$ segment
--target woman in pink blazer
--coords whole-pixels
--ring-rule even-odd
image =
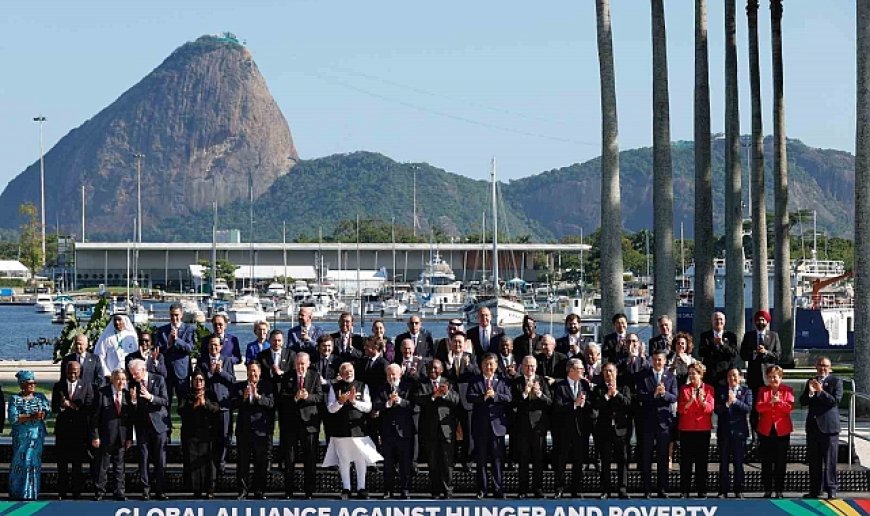
[[[706,497],[706,486],[708,455],[712,425],[712,417],[715,401],[713,388],[702,381],[706,367],[698,361],[688,366],[688,383],[680,388],[677,405],[679,414],[678,425],[680,436],[680,448],[681,454],[680,469],[681,489],[682,497],[687,498],[690,492],[693,465],[698,496],[702,499]]]
[[[784,483],[786,471],[786,464],[790,435],[793,429],[791,417],[791,413],[795,399],[793,389],[782,383],[783,370],[779,366],[773,365],[767,369],[768,386],[760,387],[756,409],[759,414],[759,421],[756,429],[759,436],[759,449],[761,453],[762,479],[765,491],[764,498],[770,498],[775,490],[774,498],[783,498]]]

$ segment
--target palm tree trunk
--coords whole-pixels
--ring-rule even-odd
[[[753,291],[753,310],[769,310],[767,252],[766,193],[764,172],[763,129],[762,119],[758,30],[758,0],[747,0],[747,10],[749,42],[750,87],[751,91],[751,151],[752,161],[746,165],[751,167],[751,191],[753,275],[752,279]]]
[[[609,0],[596,0],[597,38],[600,73],[602,122],[601,191],[601,278],[600,282],[602,301],[601,316],[606,325],[613,315],[624,311],[623,292],[622,223],[620,198],[618,132],[614,61]]]
[[[666,33],[663,0],[651,0],[652,22],[653,76],[653,166],[654,254],[655,260],[654,287],[656,315],[668,315],[672,321],[676,321],[676,303],[673,216],[673,180],[670,139],[668,75]]]
[[[707,20],[707,0],[695,0],[695,75],[694,98],[694,152],[695,174],[694,235],[695,249],[694,308],[693,334],[696,342],[700,342],[700,334],[708,329],[714,308],[713,248],[712,187],[709,74]]]
[[[773,97],[774,151],[773,158],[775,215],[774,213],[775,255],[774,294],[775,303],[774,310],[774,329],[779,332],[783,350],[780,363],[789,366],[794,363],[793,348],[793,325],[792,298],[790,280],[790,252],[788,198],[788,179],[783,88],[783,63],[781,21],[782,15],[782,0],[770,0],[771,16],[772,61],[773,71]]]
[[[870,309],[870,245],[870,0],[858,0],[856,4],[857,82],[855,185],[855,307],[855,349],[856,353],[855,372],[856,390],[860,392],[870,392]]]

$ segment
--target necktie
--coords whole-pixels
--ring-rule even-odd
[[[78,363],[81,365],[83,365],[84,360],[84,356],[82,355],[78,355]]]
[[[70,397],[71,399],[75,392],[75,388],[76,384],[75,382],[69,382],[68,385],[68,389],[69,399]]]
[[[571,382],[571,386],[573,397],[576,398],[578,393],[578,382],[572,381]]]
[[[488,349],[489,345],[489,332],[488,328],[484,328],[482,332],[481,342],[483,349]]]
[[[487,378],[486,381],[486,388],[487,390],[491,390],[492,388],[492,383],[491,379]]]
[[[758,335],[758,343],[759,345],[763,345],[764,343],[764,337],[763,333],[759,332]]]
[[[438,382],[434,380],[430,383],[432,383],[432,389],[433,393],[437,390],[438,386]]]
[[[454,366],[455,372],[458,376],[460,369],[461,358],[457,357],[454,357]]]
[[[119,417],[121,414],[121,392],[119,391],[116,395],[115,399],[115,403],[116,413]]]
[[[297,382],[297,388],[299,389],[303,388],[304,384],[304,379],[302,375],[298,375]]]
[[[657,385],[661,383],[661,374],[660,372],[656,372],[655,374],[655,378],[656,382]]]

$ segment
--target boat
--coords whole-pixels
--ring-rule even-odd
[[[308,286],[306,281],[301,280],[297,280],[294,284],[292,288],[292,296],[294,303],[298,304],[310,301],[311,291]]]
[[[266,294],[268,297],[272,297],[281,298],[285,297],[287,292],[283,284],[275,282],[271,282],[267,287]]]
[[[465,302],[461,281],[457,281],[450,264],[443,260],[438,252],[434,250],[420,275],[419,280],[412,283],[413,291],[421,307],[433,308],[437,307],[441,312],[459,310]]]
[[[212,294],[216,297],[221,298],[228,297],[232,295],[232,290],[228,286],[226,280],[219,278],[215,280]]]
[[[652,308],[649,302],[649,296],[624,296],[624,309],[623,313],[625,314],[629,325],[646,324],[650,322],[652,315]]]
[[[38,293],[36,298],[35,305],[35,312],[38,313],[50,313],[50,314],[55,312],[55,307],[54,302],[50,294],[46,293]]]
[[[258,321],[267,320],[267,315],[262,306],[258,297],[250,295],[244,295],[235,299],[232,303],[226,310],[228,316],[231,323],[238,324],[252,324]]]
[[[180,302],[182,306],[182,321],[185,323],[204,323],[206,319],[205,312],[200,307],[197,301],[192,299],[182,299]]]
[[[61,304],[56,305],[55,312],[52,318],[52,323],[59,324],[65,324],[75,318],[76,322],[80,324],[90,321],[97,302],[90,300],[77,300]]]

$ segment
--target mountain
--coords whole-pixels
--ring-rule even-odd
[[[58,219],[63,229],[77,234],[81,218],[81,187],[86,190],[87,233],[131,239],[137,210],[137,152],[146,154],[141,161],[141,193],[145,236],[166,216],[185,217],[211,205],[215,196],[220,204],[249,196],[249,183],[253,184],[255,198],[261,195],[299,160],[290,130],[248,50],[231,35],[203,36],[178,48],[163,63],[91,119],[67,134],[45,156],[46,222],[51,228]],[[0,196],[0,227],[18,227],[18,204],[29,201],[39,206],[39,164],[38,160],[12,180]]]

